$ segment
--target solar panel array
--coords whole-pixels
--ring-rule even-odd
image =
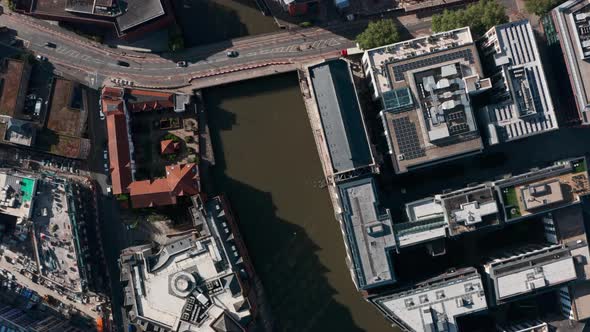
[[[413,104],[412,96],[408,87],[398,89],[389,91],[383,93],[383,101],[385,110],[390,111],[396,112],[405,110],[410,108]]]
[[[394,65],[393,69],[395,81],[404,81],[404,73],[407,71],[414,70],[419,68],[426,67],[442,63],[459,59],[463,59],[467,60],[471,64],[475,63],[471,49],[465,49],[459,51],[440,55],[436,56],[431,56],[420,60],[398,65]]]
[[[400,152],[406,160],[419,158],[426,156],[425,150],[421,147],[416,127],[416,125],[409,120],[409,117],[404,117],[400,118],[394,119],[392,121],[398,145]]]
[[[449,128],[449,134],[452,135],[460,134],[469,131],[469,126],[465,123],[459,123],[461,124],[454,125],[450,127]]]

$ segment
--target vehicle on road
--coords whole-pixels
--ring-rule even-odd
[[[107,194],[111,195],[112,193],[112,186],[108,186],[106,190],[107,192]]]
[[[129,67],[130,65],[129,63],[121,60],[117,60],[117,65],[124,67]]]
[[[58,46],[54,43],[50,42],[46,42],[45,45],[46,47],[51,48],[55,48]]]
[[[239,52],[234,50],[230,50],[232,51],[227,51],[226,55],[228,56],[226,57],[237,57],[239,56]]]
[[[46,61],[48,60],[47,57],[40,55],[36,55],[35,58],[39,61]]]
[[[99,116],[101,120],[105,120],[105,115],[103,111],[101,109],[99,112]]]
[[[178,61],[176,64],[177,67],[187,67],[188,65],[189,64],[185,61]]]
[[[108,154],[107,150],[104,150],[103,152],[103,156],[106,161],[108,158]]]
[[[104,169],[107,174],[109,171],[109,167],[107,163],[104,163]]]

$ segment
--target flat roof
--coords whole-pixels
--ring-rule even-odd
[[[506,257],[497,258],[485,265],[485,269],[494,286],[495,298],[496,303],[543,288],[561,284],[573,280],[577,278],[576,270],[574,261],[569,249],[561,245],[550,245],[552,246],[537,248],[523,248],[512,254],[507,252]]]
[[[130,29],[146,22],[164,15],[165,13],[161,0],[118,0],[119,6],[124,12],[116,18],[116,20],[119,31],[124,32]]]
[[[363,57],[366,73],[370,78],[375,91],[374,97],[380,98],[383,106],[381,116],[394,166],[397,173],[474,153],[480,152],[483,148],[470,100],[470,94],[476,92],[482,72],[477,50],[468,27],[447,32],[414,39],[366,51]]]
[[[389,255],[389,251],[395,247],[395,243],[390,216],[386,213],[378,212],[378,202],[375,184],[372,176],[351,181],[337,184],[342,207],[341,217],[342,215],[346,235],[345,239],[348,243],[348,247],[351,253],[354,272],[358,288],[363,289],[387,283],[393,283],[396,279]]]
[[[559,179],[553,179],[546,182],[536,183],[524,186],[520,189],[524,206],[528,210],[534,209],[561,202],[565,199]]]
[[[388,318],[408,331],[441,331],[456,332],[460,330],[455,318],[488,309],[481,277],[474,268],[468,268],[454,273],[442,275],[425,282],[418,283],[415,288],[388,295],[379,295],[371,300]]]
[[[575,98],[577,108],[583,123],[588,124],[590,121],[590,115],[586,113],[590,111],[590,64],[586,59],[588,51],[588,41],[590,36],[586,32],[580,35],[578,31],[587,31],[590,26],[589,18],[590,12],[590,4],[584,0],[569,0],[554,9],[553,14],[563,52]]]
[[[0,172],[0,214],[5,214],[17,217],[18,218],[23,221],[28,219],[32,216],[33,199],[37,184],[37,179],[20,174],[12,173]]]
[[[484,49],[494,51],[486,54],[496,66],[495,72],[502,74],[492,87],[492,104],[486,106],[487,118],[489,120],[490,144],[494,144],[537,134],[558,128],[554,108],[533,30],[528,20],[522,20],[492,27],[486,34],[483,44]]]
[[[23,104],[26,94],[31,72],[31,68],[28,64],[21,60],[7,59],[2,64],[3,67],[0,73],[0,114],[12,117],[18,116],[21,111],[22,113]]]
[[[333,60],[310,67],[309,71],[316,101],[333,169],[338,173],[343,172],[370,165],[374,163],[359,103],[350,70],[346,61],[342,60]]]
[[[491,185],[486,184],[473,187],[469,187],[446,194],[437,195],[437,199],[440,200],[445,212],[449,225],[450,236],[454,236],[466,232],[473,231],[481,227],[496,225],[500,224],[499,206],[495,196]]]
[[[86,127],[87,115],[87,111],[84,109],[82,93],[83,94],[82,88],[78,83],[62,78],[56,78],[54,81],[49,113],[47,128],[59,133],[80,138]]]
[[[191,331],[206,331],[217,332],[218,324],[229,323],[236,327],[242,328],[239,322],[251,319],[250,305],[241,287],[239,277],[228,260],[229,255],[219,243],[234,240],[218,238],[217,229],[207,228],[207,233],[180,237],[163,246],[158,253],[153,253],[150,246],[133,247],[124,250],[121,258],[122,278],[130,282],[125,290],[126,294],[125,305],[129,310],[129,314],[132,321],[138,320],[150,326],[163,327],[176,332]],[[230,321],[223,322],[224,318]]]

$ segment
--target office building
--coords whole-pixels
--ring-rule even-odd
[[[558,125],[553,104],[532,27],[527,19],[493,27],[485,34],[481,44],[482,55],[491,66],[487,76],[491,78],[493,85],[488,93],[491,103],[483,108],[483,117],[487,124],[487,133],[489,145],[517,139],[557,129]]]
[[[444,274],[417,284],[408,290],[398,291],[392,294],[378,295],[369,299],[386,317],[404,331],[410,332],[441,331],[456,332],[461,331],[457,323],[457,318],[462,316],[484,311],[488,309],[483,284],[480,276],[476,269],[468,268]]]
[[[351,71],[347,62],[343,60],[333,60],[309,67],[309,73],[313,89],[314,99],[315,99],[332,168],[335,176],[367,167],[373,166],[375,163],[369,141],[363,116],[356,92]]]
[[[363,290],[386,284],[394,283],[396,279],[389,252],[395,248],[395,240],[393,235],[391,218],[388,210],[380,210],[376,186],[373,177],[367,177],[341,183],[337,185],[341,207],[340,220],[347,251],[347,257],[352,276],[357,288]]]
[[[480,152],[483,148],[471,102],[471,96],[491,88],[491,81],[483,78],[481,63],[470,31],[468,27],[367,50],[363,56],[363,67],[370,84],[373,97],[381,102],[382,110],[380,114],[396,173],[402,173],[418,168]]]
[[[590,124],[590,64],[588,61],[590,58],[590,5],[587,1],[581,0],[571,0],[565,2],[554,9],[552,13],[567,68],[569,80],[574,94],[576,107],[579,115],[579,119],[582,124]],[[565,76],[564,78],[559,84],[565,84]]]

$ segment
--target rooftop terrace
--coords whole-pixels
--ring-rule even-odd
[[[590,185],[584,159],[567,161],[536,171],[530,172],[495,182],[496,188],[504,206],[507,220],[511,220],[553,210],[565,206],[580,202],[581,197],[590,193]]]

